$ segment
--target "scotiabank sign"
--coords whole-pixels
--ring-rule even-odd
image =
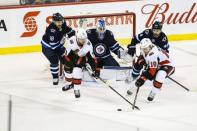
[[[154,21],[157,20],[161,21],[166,24],[175,24],[192,23],[196,23],[197,21],[197,8],[196,3],[193,3],[190,8],[186,9],[184,10],[186,11],[174,12],[170,12],[171,5],[168,3],[164,3],[162,4],[147,4],[142,7],[141,11],[143,15],[148,15],[148,19],[146,23],[145,22],[145,27],[147,28],[151,26]],[[182,8],[181,10],[183,10]],[[174,6],[173,7],[174,9]]]
[[[7,31],[7,29],[5,21],[2,19],[0,19],[0,32],[2,30]]]
[[[125,25],[126,25],[135,23],[133,22],[134,18],[133,17],[135,16],[128,14],[122,15],[118,15],[102,14],[97,14],[99,15],[95,15],[79,16],[81,15],[77,16],[69,16],[71,17],[66,16],[64,17],[68,26],[75,28],[78,28],[82,26],[81,24],[82,24],[86,23],[86,27],[89,28],[95,27],[99,19],[104,19],[106,23],[107,26]],[[46,19],[46,23],[49,25],[52,21],[52,16],[48,16]],[[127,11],[126,13],[128,13]]]
[[[38,28],[35,18],[40,12],[41,11],[31,11],[33,12],[28,12],[24,15],[23,22],[24,25],[26,30],[21,36],[22,37],[31,37],[35,35],[38,29]]]

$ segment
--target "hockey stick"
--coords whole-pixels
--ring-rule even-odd
[[[109,66],[104,66],[103,69],[107,69],[118,70],[124,70],[131,69],[133,68],[129,66],[127,67],[128,66],[123,67]],[[183,85],[172,78],[168,76],[167,77],[167,78],[174,82],[183,88],[188,91],[190,91],[188,88]]]
[[[107,82],[101,78],[99,77],[94,77],[93,75],[93,71],[88,67],[90,66],[86,66],[86,68],[91,76],[95,78],[93,79],[99,80],[106,86],[110,88],[112,90],[122,98],[128,103],[133,107],[131,108],[137,108],[135,109],[139,110],[141,109],[137,106],[136,106],[129,101],[124,97],[117,91],[112,87],[110,86],[108,82]]]
[[[188,88],[183,85],[172,78],[168,76],[167,77],[167,78],[174,82],[183,88],[188,91],[190,91]]]
[[[135,108],[133,107],[135,107],[138,94],[139,90],[139,87],[137,87],[137,88],[134,100],[132,109],[134,110]]]

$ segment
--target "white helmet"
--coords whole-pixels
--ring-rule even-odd
[[[81,44],[85,44],[85,43],[87,40],[87,35],[86,31],[82,28],[80,28],[76,31],[76,35],[77,41]]]
[[[79,28],[76,32],[76,37],[79,39],[87,39],[87,35],[86,31],[82,28]]]
[[[139,42],[141,43],[140,48],[142,52],[143,53],[147,55],[152,48],[153,46],[153,44],[149,38],[144,38]]]

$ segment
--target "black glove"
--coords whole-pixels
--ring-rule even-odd
[[[140,87],[145,83],[146,79],[145,77],[141,76],[137,81],[136,79],[135,85],[136,87]]]
[[[95,72],[94,70],[92,76],[97,78],[100,77],[100,69],[96,69]]]
[[[72,61],[68,56],[64,55],[63,57],[64,63],[63,62],[64,66],[71,68],[75,67],[74,66],[74,63]]]

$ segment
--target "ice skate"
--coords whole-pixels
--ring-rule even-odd
[[[66,86],[62,87],[62,91],[66,91],[71,89],[75,86],[72,84],[68,84],[70,85],[64,85]]]
[[[152,91],[151,91],[147,99],[149,101],[153,101],[156,94],[157,93],[155,93]]]
[[[59,81],[59,79],[58,78],[54,78],[53,81],[53,85],[58,85]]]
[[[80,96],[80,90],[74,90],[75,98],[79,98]]]

